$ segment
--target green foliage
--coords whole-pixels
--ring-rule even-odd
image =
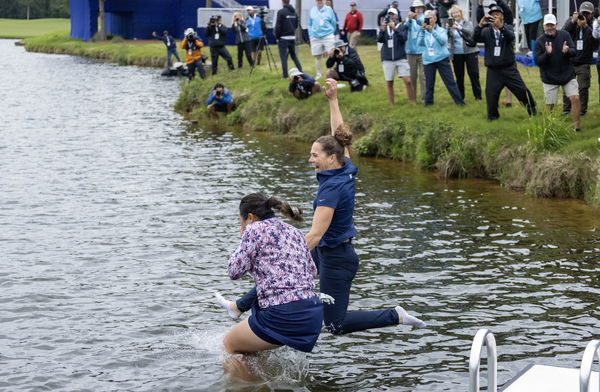
[[[559,116],[551,112],[532,117],[529,121],[529,125],[526,130],[528,139],[528,146],[533,151],[555,151],[573,141],[575,135],[570,121],[570,117]]]
[[[69,0],[2,0],[0,3],[0,18],[6,18],[27,19],[28,6],[29,8],[29,17],[32,19],[47,18],[69,18]]]
[[[0,38],[26,38],[39,36],[58,31],[67,31],[70,27],[70,23],[69,19],[35,19],[29,20],[7,19],[0,19]]]

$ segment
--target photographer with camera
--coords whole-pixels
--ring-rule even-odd
[[[576,55],[571,58],[579,88],[579,93],[581,105],[581,116],[585,115],[588,109],[589,91],[591,83],[591,67],[593,59],[593,53],[598,47],[598,40],[594,38],[592,26],[593,20],[594,7],[591,2],[587,1],[581,4],[578,12],[574,12],[571,19],[568,20],[562,28],[569,33],[575,45]],[[566,95],[563,94],[563,113],[569,113],[571,110],[571,102]]]
[[[263,19],[266,14],[263,8],[259,9],[259,15],[256,15],[252,6],[248,6],[246,9],[248,16],[246,23],[248,27],[248,33],[251,43],[254,61],[256,65],[260,65],[262,50],[263,52],[266,39],[262,38],[266,36],[266,27],[264,24]]]
[[[223,57],[227,63],[230,71],[234,69],[232,58],[225,46],[227,27],[222,24],[222,19],[220,15],[215,15],[210,18],[205,34],[209,39],[209,43],[212,66],[212,73],[213,75],[217,74],[219,56]]]
[[[348,46],[348,44],[341,40],[336,40],[334,48],[329,51],[326,63],[327,68],[331,68],[326,72],[326,79],[333,79],[339,81],[346,81],[350,83],[351,91],[362,91],[368,85],[368,81],[366,77],[364,67],[356,50]]]
[[[186,63],[188,71],[188,77],[191,81],[195,76],[195,70],[197,69],[202,79],[205,79],[206,76],[204,68],[205,56],[202,55],[201,49],[204,45],[202,41],[198,38],[194,29],[193,28],[189,28],[184,31],[185,36],[180,45],[186,52]]]
[[[469,20],[464,18],[464,14],[462,9],[458,5],[454,5],[449,11],[450,17],[447,22],[447,28],[449,32],[449,45],[454,72],[459,90],[463,99],[465,98],[465,91],[464,82],[466,69],[471,82],[472,89],[475,100],[482,100],[482,90],[480,85],[479,72],[479,64],[478,60],[479,50],[476,43],[473,38],[474,29],[473,25]]]
[[[223,84],[217,83],[214,87],[209,96],[206,103],[208,105],[207,108],[209,115],[213,118],[218,118],[218,112],[223,112],[227,114],[231,113],[235,108],[235,103],[233,98],[229,90],[225,88]]]
[[[461,96],[457,85],[454,79],[449,60],[450,53],[447,46],[448,38],[448,34],[447,30],[437,25],[437,19],[435,11],[427,10],[425,14],[421,29],[418,36],[418,42],[423,50],[422,58],[424,66],[425,76],[426,81],[425,106],[433,105],[434,101],[434,93],[435,87],[436,71],[439,72],[440,76],[453,100],[458,105],[465,105],[464,101]]]
[[[152,35],[155,38],[161,40],[165,44],[167,51],[167,65],[169,69],[172,65],[171,60],[171,56],[175,56],[178,62],[182,62],[177,52],[177,45],[175,39],[170,35],[168,31],[165,30],[162,36],[158,36],[156,32],[153,32]]]
[[[499,119],[498,103],[500,94],[503,88],[508,88],[527,109],[530,115],[534,115],[536,111],[536,104],[532,94],[526,86],[517,68],[513,46],[515,38],[512,26],[504,24],[503,9],[495,4],[489,7],[489,15],[483,17],[475,28],[474,38],[477,42],[481,42],[485,44],[484,62],[487,69],[485,93],[487,104],[487,116],[490,121]]]
[[[290,4],[290,0],[282,0],[283,7],[277,12],[275,29],[274,32],[277,40],[283,75],[283,78],[288,78],[287,60],[288,54],[299,70],[302,71],[302,67],[296,53],[296,31],[298,27],[299,20],[295,10]]]
[[[426,9],[426,6],[422,0],[414,0],[407,15],[407,19],[405,24],[407,27],[407,42],[405,48],[410,69],[411,84],[416,98],[417,84],[419,84],[420,92],[420,101],[424,103],[426,86],[422,56],[423,48],[418,45],[418,35],[421,30],[421,26],[424,20],[424,13]]]
[[[320,92],[321,88],[320,84],[316,82],[314,78],[307,74],[302,72],[296,68],[289,69],[290,84],[289,85],[289,91],[295,98],[299,99],[306,99],[315,93]]]
[[[253,66],[254,63],[252,57],[252,48],[250,40],[248,34],[248,28],[240,12],[234,12],[232,19],[232,31],[233,31],[237,47],[237,52],[238,68],[242,68],[243,64],[243,56],[245,51],[247,60],[250,66]]]

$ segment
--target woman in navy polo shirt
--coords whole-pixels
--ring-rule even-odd
[[[355,252],[351,241],[356,235],[353,219],[355,199],[355,179],[358,169],[352,164],[348,147],[351,143],[352,134],[344,123],[337,99],[337,81],[328,78],[324,92],[329,101],[332,135],[319,137],[312,145],[309,161],[315,169],[319,187],[313,204],[314,212],[311,230],[305,237],[308,246],[319,271],[320,291],[334,298],[334,303],[324,303],[324,322],[329,332],[336,335],[399,324],[411,325],[421,329],[427,326],[419,319],[410,315],[400,306],[390,309],[375,311],[359,311],[347,312],[351,285],[358,269],[359,259]],[[227,301],[217,293],[217,300],[229,313],[232,318],[237,318],[243,312],[249,310],[256,299],[256,291],[253,289],[237,301]]]

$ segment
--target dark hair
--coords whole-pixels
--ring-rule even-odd
[[[345,157],[344,153],[345,147],[351,145],[352,141],[352,133],[349,129],[347,125],[342,123],[335,131],[334,136],[322,136],[318,138],[315,142],[320,144],[324,152],[329,156],[335,153],[338,163],[344,165]]]
[[[224,88],[224,85],[221,83],[216,83],[213,89],[213,90],[219,88]]]
[[[283,202],[274,197],[267,198],[264,194],[258,193],[255,193],[244,196],[242,199],[239,207],[240,215],[243,219],[247,219],[250,212],[261,220],[270,218],[274,216],[273,208],[277,210],[295,221],[301,222],[305,219],[301,216],[302,212],[298,207],[297,212],[294,212],[291,206],[287,202]]]
[[[289,5],[290,1],[291,0],[282,0],[282,3],[285,5]]]

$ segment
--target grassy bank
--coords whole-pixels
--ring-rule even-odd
[[[576,134],[572,131],[569,117],[561,116],[560,104],[551,115],[540,115],[530,119],[514,98],[512,108],[500,107],[501,119],[494,122],[487,122],[485,101],[474,101],[468,80],[466,107],[455,107],[438,75],[434,106],[426,107],[407,103],[403,83],[396,81],[396,105],[388,106],[379,54],[374,46],[361,46],[359,50],[371,84],[367,91],[352,94],[347,87],[339,90],[340,102],[345,118],[358,137],[354,147],[360,154],[401,160],[427,170],[434,170],[442,177],[482,177],[497,180],[504,186],[542,197],[569,197],[583,199],[593,206],[600,207],[600,119],[599,94],[595,69],[590,96],[589,109],[581,124],[583,132]],[[203,104],[215,82],[222,82],[231,89],[238,102],[238,109],[222,121],[248,130],[267,131],[308,142],[329,131],[328,109],[325,97],[318,95],[299,102],[287,93],[288,81],[281,78],[281,71],[270,71],[266,64],[256,68],[251,76],[248,67],[229,72],[223,62],[220,66],[221,73],[204,80],[197,79],[190,83],[184,82],[175,109],[200,122],[208,121]],[[89,43],[69,39],[64,32],[26,40],[28,50],[79,55],[127,64],[159,66],[164,64],[164,45],[158,41],[136,41]],[[520,67],[521,74],[534,95],[541,111],[545,108],[538,68]],[[305,71],[314,75],[314,62],[306,45],[299,47],[299,56]],[[486,70],[481,61],[481,82],[485,84]],[[230,46],[231,55],[236,59],[236,49]],[[501,103],[506,99],[503,93]]]
[[[39,36],[61,30],[70,30],[70,20],[65,18],[49,18],[47,19],[33,19],[29,20],[17,19],[0,19],[0,38],[4,38],[19,39]]]

